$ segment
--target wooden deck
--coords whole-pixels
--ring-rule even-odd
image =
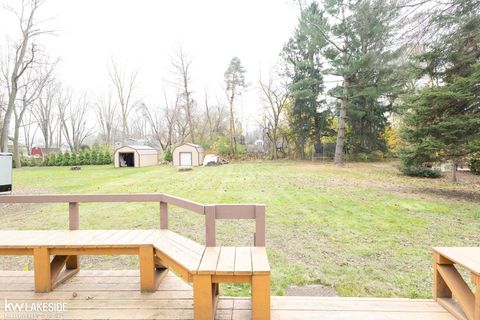
[[[59,285],[52,293],[34,293],[34,281],[32,272],[0,271],[0,319],[8,319],[4,301],[22,303],[45,302],[66,303],[66,313],[36,314],[44,319],[58,318],[63,319],[193,319],[193,292],[190,286],[172,273],[167,275],[155,293],[140,293],[138,271],[93,271],[81,270],[76,276]],[[441,306],[431,300],[356,298],[287,297],[272,297],[272,319],[278,319],[360,320],[455,320]],[[217,319],[251,319],[250,299],[242,298],[221,297],[217,312]],[[22,319],[34,319],[26,317]]]

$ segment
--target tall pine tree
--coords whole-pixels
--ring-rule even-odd
[[[390,51],[393,37],[394,21],[398,13],[397,1],[371,0],[360,1],[356,0],[327,0],[318,15],[310,14],[306,19],[309,26],[327,44],[321,52],[330,68],[327,73],[341,78],[341,84],[329,92],[338,102],[338,124],[335,163],[342,164],[346,140],[348,137],[350,145],[358,152],[368,152],[385,149],[385,143],[382,136],[387,120],[386,116],[391,106],[392,96],[395,92],[390,61],[394,57]]]
[[[311,25],[307,23],[307,19],[322,19],[318,5],[314,2],[302,12],[299,20],[299,24],[295,31],[293,36],[288,42],[284,48],[282,55],[287,65],[287,74],[291,79],[290,90],[292,94],[293,104],[289,115],[291,127],[297,144],[301,159],[305,159],[306,155],[305,151],[307,143],[313,138],[316,143],[320,143],[322,132],[327,127],[328,117],[328,111],[319,111],[322,102],[319,98],[324,89],[323,82],[321,58],[320,54],[322,49],[325,45],[325,40],[312,30]]]
[[[476,1],[464,0],[455,0],[448,8],[431,17],[432,22],[438,26],[438,37],[428,45],[426,51],[418,57],[420,74],[429,78],[429,86],[422,89],[412,96],[406,98],[405,109],[405,125],[402,135],[408,146],[402,150],[402,163],[404,167],[418,166],[427,161],[452,161],[452,181],[457,181],[456,171],[459,161],[463,158],[480,150],[480,3]]]

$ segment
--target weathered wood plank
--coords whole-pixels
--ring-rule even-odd
[[[34,248],[34,265],[35,273],[34,271],[35,283],[35,292],[47,292],[51,291],[52,287],[52,282],[50,264],[50,257],[48,248]]]
[[[235,266],[235,247],[221,247],[220,249],[220,253],[218,261],[217,266],[216,274],[221,275],[232,275],[234,274]]]
[[[450,260],[463,266],[470,271],[480,276],[480,247],[436,247],[432,249],[438,253],[442,256]]]
[[[265,247],[253,247],[252,249],[251,247],[252,261],[252,268],[253,274],[269,274],[270,272],[270,267],[267,254],[266,249]]]
[[[197,272],[199,274],[215,274],[220,253],[220,248],[218,247],[207,247],[204,253]]]
[[[235,260],[234,275],[251,275],[252,273],[252,262],[251,247],[237,247],[235,251]]]
[[[253,275],[252,280],[252,319],[270,319],[271,308],[270,307],[270,275]]]

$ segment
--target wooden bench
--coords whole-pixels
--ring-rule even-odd
[[[189,239],[168,230],[74,230],[70,231],[58,230],[24,230],[20,231],[0,231],[0,255],[33,255],[34,261],[35,292],[49,292],[59,284],[76,274],[80,270],[79,255],[138,255],[140,264],[140,282],[142,291],[155,291],[170,267],[187,281],[193,282],[195,319],[214,319],[219,293],[219,283],[250,283],[252,287],[252,319],[270,319],[270,269],[265,247],[205,247]]]
[[[162,234],[160,230],[74,230],[70,231],[58,230],[46,230],[42,231],[34,230],[23,231],[0,231],[0,255],[30,255],[34,257],[35,292],[49,292],[60,283],[71,277],[78,272],[80,267],[79,256],[86,255],[139,255],[141,291],[155,291],[158,284],[165,275],[167,270],[162,266],[155,263],[155,252],[152,243],[161,236],[167,238],[170,235]],[[175,234],[175,239],[169,241],[173,242],[183,237]]]
[[[434,255],[434,299],[458,319],[467,320],[480,320],[480,247],[433,247]],[[471,273],[471,282],[476,287],[475,294],[468,286],[455,266],[455,264],[464,268]]]
[[[69,231],[0,231],[0,255],[34,255],[35,286],[36,292],[46,292],[51,290],[57,285],[77,273],[80,267],[79,255],[118,254],[133,254],[139,256],[141,285],[142,291],[155,291],[158,283],[170,268],[186,280],[194,284],[194,312],[196,320],[213,319],[215,315],[219,284],[224,282],[243,283],[252,283],[252,319],[270,319],[270,271],[265,246],[265,206],[256,204],[203,204],[164,194],[110,194],[108,195],[13,195],[0,197],[0,203],[68,203],[69,215]],[[156,202],[160,204],[160,230],[79,230],[79,205],[83,202]],[[255,219],[254,247],[217,247],[216,242],[216,223],[217,219]],[[205,216],[205,246],[199,244],[168,230],[169,205],[175,205]]]

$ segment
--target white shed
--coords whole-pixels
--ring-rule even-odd
[[[176,147],[173,151],[173,164],[176,166],[199,166],[203,164],[204,152],[203,148],[199,145],[194,144],[190,143],[186,143]]]
[[[116,168],[121,167],[140,167],[153,166],[158,164],[158,151],[148,146],[138,146],[132,145],[130,146],[123,146],[115,150],[114,157],[114,165]]]

